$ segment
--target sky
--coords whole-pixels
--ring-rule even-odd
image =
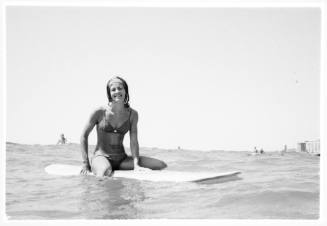
[[[319,139],[320,63],[320,25],[321,13],[319,8],[125,8],[103,7],[35,7],[9,6],[6,12],[7,37],[6,132],[6,141],[28,144],[55,144],[63,132],[70,142],[78,143],[83,129],[92,111],[98,107],[107,104],[106,83],[113,76],[122,76],[129,85],[131,107],[139,112],[138,134],[140,147],[177,148],[204,150],[253,150],[254,146],[268,150],[281,150],[286,145],[293,149],[298,142]],[[96,135],[94,130],[88,139],[90,144],[96,144]],[[126,135],[124,144],[128,146],[130,137]]]

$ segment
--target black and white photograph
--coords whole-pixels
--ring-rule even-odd
[[[191,4],[125,4],[79,4],[75,1],[71,4],[22,4],[9,1],[3,5],[4,35],[4,72],[3,148],[1,152],[3,175],[4,217],[7,223],[18,220],[143,220],[147,219],[194,220],[321,220],[321,180],[325,117],[322,93],[324,89],[322,70],[324,13],[322,1],[300,5],[210,4],[199,5]]]

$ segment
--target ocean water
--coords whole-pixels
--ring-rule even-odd
[[[111,178],[100,180],[92,176],[60,177],[46,174],[44,169],[47,165],[55,163],[70,164],[80,164],[81,160],[79,145],[73,144],[57,146],[53,145],[27,145],[6,143],[6,214],[9,219],[39,219],[43,220],[62,219],[319,219],[319,167],[320,157],[305,153],[287,152],[283,156],[276,152],[272,152],[257,156],[248,155],[250,152],[218,151],[205,151],[165,150],[154,148],[144,148],[140,150],[141,155],[150,156],[164,160],[168,165],[167,170],[189,171],[194,172],[200,171],[221,172],[238,170],[242,172],[237,178],[226,182],[208,184],[202,183],[151,182],[128,179],[115,179]]]

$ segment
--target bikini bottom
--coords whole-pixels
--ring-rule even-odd
[[[102,156],[106,158],[109,162],[111,166],[112,170],[118,170],[121,163],[127,158],[127,154],[125,152],[117,154],[110,154],[104,153],[100,151],[96,151],[93,156],[92,160],[98,156]]]

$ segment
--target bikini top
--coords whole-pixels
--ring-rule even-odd
[[[130,126],[131,109],[129,109],[129,116],[128,118],[121,126],[117,127],[113,127],[104,115],[103,119],[99,122],[99,128],[105,132],[110,133],[116,133],[121,135],[125,135],[130,129],[131,124]]]

